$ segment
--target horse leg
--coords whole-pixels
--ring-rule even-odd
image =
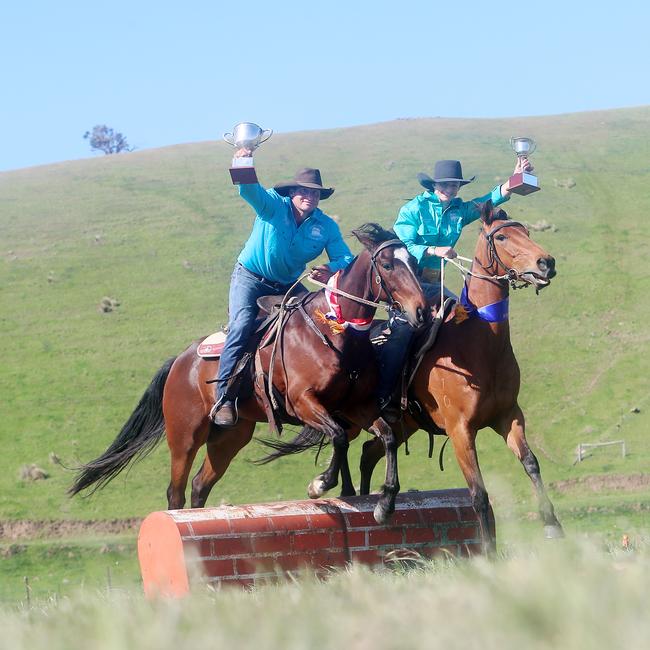
[[[347,447],[346,447],[343,453],[343,455],[340,461],[341,489],[340,497],[354,496],[357,494],[353,484],[350,471],[348,458]],[[349,432],[346,431],[346,437],[349,447]]]
[[[370,428],[370,432],[379,437],[384,445],[386,460],[386,469],[385,482],[381,489],[381,494],[373,513],[376,521],[381,525],[387,524],[391,517],[395,509],[395,499],[400,487],[398,478],[397,461],[397,441],[394,433],[392,429],[383,418],[378,418]]]
[[[347,453],[340,457],[335,459],[335,455],[342,453],[334,448],[328,468],[311,482],[308,487],[308,492],[311,498],[319,498],[325,491],[322,486],[331,484],[336,485],[336,479],[335,468],[337,464],[340,466],[341,484],[340,497],[355,496],[356,494],[350,471]],[[361,430],[360,426],[345,430],[348,443],[357,438]]]
[[[344,479],[349,482],[348,489],[353,488],[347,458],[347,452],[349,445],[347,432],[333,419],[325,408],[311,391],[307,391],[300,396],[300,402],[296,401],[296,412],[305,425],[328,436],[332,442],[333,452],[330,464],[325,471],[310,482],[307,489],[309,497],[313,499],[319,498],[327,491],[337,485],[339,473],[343,470],[346,475]]]
[[[384,448],[380,440],[375,437],[364,442],[362,448],[362,452],[360,460],[360,494],[365,495],[370,494],[371,480],[374,469],[385,453]]]
[[[385,450],[381,440],[374,438],[365,441],[362,447],[362,452],[360,460],[360,494],[364,495],[370,494],[372,474],[377,464],[385,454]],[[402,420],[398,431],[392,430],[395,436],[397,447],[404,443],[415,431],[407,429],[403,420]]]
[[[488,514],[489,510],[489,503],[488,494],[485,488],[481,473],[476,450],[475,441],[477,432],[464,426],[457,426],[448,432],[453,444],[456,457],[460,468],[468,485],[473,508],[478,518],[480,536],[483,553],[487,555],[493,555],[496,549],[490,530]]]
[[[565,537],[563,530],[554,512],[554,508],[546,492],[541,476],[538,460],[529,447],[525,434],[525,422],[523,413],[517,404],[511,415],[503,419],[496,430],[503,437],[507,445],[522,464],[535,489],[538,501],[539,510],[544,526],[545,537],[549,539]]]
[[[349,446],[349,442],[345,430],[339,427],[341,431],[331,434],[331,438],[333,450],[330,463],[326,470],[311,481],[308,486],[307,491],[310,498],[314,499],[322,497],[325,493],[337,485],[339,474],[341,474],[342,482],[342,496],[350,496],[356,493],[352,482],[347,453]]]
[[[166,395],[163,405],[167,441],[171,456],[171,477],[169,486],[167,490],[168,509],[180,509],[184,507],[186,499],[185,492],[190,471],[194,460],[199,448],[206,442],[210,428],[203,403],[199,401],[198,394],[192,394],[191,398],[185,398],[185,408],[175,407],[171,396]],[[181,404],[182,397],[175,396]]]
[[[341,477],[342,483],[341,496],[354,496],[356,493],[352,480],[349,467],[347,453],[342,462],[341,471]],[[353,428],[346,430],[346,432],[348,443],[356,439],[361,433],[361,427],[355,425]]]
[[[170,483],[167,490],[168,508],[170,510],[183,508],[185,504],[185,491],[191,467],[197,452],[202,443],[184,447],[177,445],[170,445],[171,459],[171,476]]]
[[[202,465],[192,481],[191,503],[193,508],[199,508],[204,507],[211,489],[222,477],[238,452],[251,440],[255,426],[255,422],[240,420],[235,427],[212,433],[207,442],[207,453]]]

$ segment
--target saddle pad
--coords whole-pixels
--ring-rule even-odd
[[[218,358],[222,351],[226,338],[226,334],[222,331],[218,331],[205,338],[198,346],[197,351],[198,356],[205,358]]]

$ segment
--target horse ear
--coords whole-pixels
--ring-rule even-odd
[[[494,210],[492,200],[488,199],[486,202],[481,205],[480,209],[481,219],[485,224],[490,225],[494,219]]]

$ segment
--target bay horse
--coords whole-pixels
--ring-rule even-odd
[[[517,400],[520,386],[520,370],[511,345],[508,312],[509,287],[531,285],[538,293],[556,275],[554,258],[531,240],[527,228],[520,222],[509,220],[504,210],[494,210],[489,202],[482,207],[481,229],[472,264],[461,295],[461,302],[468,316],[466,320],[455,319],[443,324],[433,347],[424,356],[408,392],[411,410],[404,412],[401,427],[393,425],[398,444],[402,444],[420,428],[431,434],[445,434],[451,439],[457,461],[469,488],[473,506],[478,518],[482,547],[487,554],[495,551],[488,524],[488,496],[480,470],[475,441],[479,429],[490,427],[499,434],[522,464],[535,489],[546,538],[564,537],[564,533],[543,485],[539,464],[526,439],[524,415]],[[360,494],[369,494],[372,470],[384,454],[371,438],[362,446]],[[270,460],[314,446],[322,437],[305,427],[291,442],[272,444],[276,451],[262,460]],[[319,497],[320,476],[308,487],[310,496]],[[359,428],[348,431],[351,440],[361,432]]]
[[[329,298],[323,290],[303,295],[298,307],[285,314],[283,327],[277,334],[277,359],[271,345],[257,349],[261,368],[281,397],[284,421],[306,425],[326,436],[339,452],[332,467],[328,488],[336,485],[339,473],[349,478],[347,462],[348,428],[366,428],[382,438],[387,459],[386,481],[374,514],[378,521],[385,522],[393,511],[395,498],[399,488],[395,439],[391,428],[379,417],[375,395],[376,370],[375,359],[367,331],[379,302],[384,301],[400,308],[414,327],[424,326],[430,312],[415,272],[415,262],[403,243],[390,232],[371,222],[352,232],[365,248],[330,284]],[[81,467],[68,494],[73,495],[92,486],[94,491],[110,481],[132,461],[141,458],[154,448],[165,430],[171,455],[171,478],[167,493],[168,509],[184,508],[187,483],[193,462],[200,447],[206,444],[207,453],[201,468],[192,481],[191,507],[203,507],[213,486],[223,475],[236,454],[251,440],[256,423],[269,420],[263,404],[268,405],[258,367],[249,396],[239,397],[239,418],[234,427],[219,428],[208,417],[214,401],[214,391],[210,382],[217,374],[219,360],[198,357],[197,350],[200,341],[196,341],[177,357],[166,362],[158,372],[133,413],[109,448],[97,459]],[[336,301],[337,320],[326,317]],[[344,489],[353,489],[350,482]]]

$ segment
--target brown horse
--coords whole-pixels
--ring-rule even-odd
[[[469,487],[474,509],[478,515],[481,538],[485,551],[492,551],[493,547],[488,527],[488,496],[480,471],[475,442],[478,431],[489,426],[501,436],[520,461],[535,488],[546,537],[563,537],[563,531],[544,488],[538,462],[526,441],[524,416],[517,402],[520,385],[520,371],[511,345],[508,306],[509,286],[532,285],[538,292],[556,275],[554,259],[530,239],[527,229],[519,222],[508,220],[504,210],[494,211],[489,202],[482,210],[482,228],[461,299],[470,317],[461,322],[451,321],[443,325],[433,348],[426,353],[409,390],[409,398],[412,408],[403,415],[402,427],[393,425],[400,444],[421,428],[432,434],[446,434],[451,439],[457,460]],[[384,453],[372,439],[364,442],[360,466],[361,474],[360,493],[369,494],[372,471]],[[279,445],[269,459],[311,447],[319,436],[305,428],[290,442]],[[359,434],[359,428],[348,433],[351,439]]]
[[[387,459],[386,483],[375,512],[378,521],[385,522],[394,509],[394,499],[399,489],[395,439],[390,427],[378,415],[374,397],[376,374],[374,356],[367,331],[358,331],[359,323],[371,321],[380,300],[399,306],[416,329],[424,324],[429,313],[424,295],[414,272],[414,261],[402,242],[376,224],[367,224],[353,232],[366,249],[338,276],[339,321],[335,322],[325,316],[332,306],[323,290],[304,295],[296,308],[285,315],[275,354],[272,345],[261,346],[258,352],[264,375],[272,377],[272,386],[278,392],[283,421],[305,424],[330,439],[343,465],[336,461],[324,483],[328,489],[336,485],[339,473],[349,478],[347,461],[348,429],[365,427],[382,438]],[[200,447],[207,444],[207,456],[192,483],[191,507],[203,507],[210,490],[223,475],[236,454],[251,440],[256,423],[268,420],[264,407],[264,383],[258,371],[252,379],[251,395],[239,398],[239,420],[234,427],[220,429],[208,417],[213,402],[214,390],[209,382],[218,374],[218,359],[201,359],[197,354],[198,341],[161,368],[117,438],[102,456],[82,467],[69,493],[74,494],[94,485],[93,491],[108,482],[133,460],[141,458],[153,448],[166,430],[171,456],[171,479],[167,493],[169,509],[183,508],[185,501],[185,492],[191,466]]]

